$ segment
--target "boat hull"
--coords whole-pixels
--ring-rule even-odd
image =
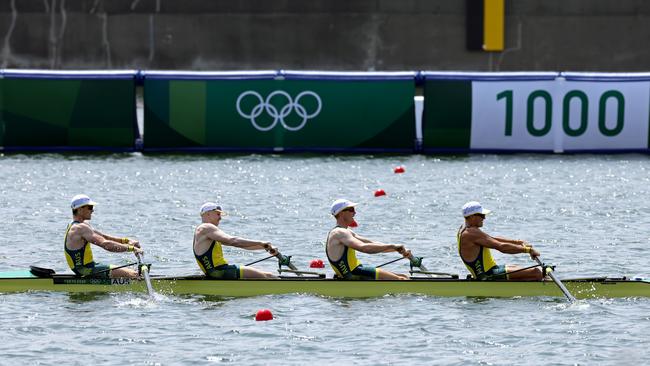
[[[457,279],[418,279],[410,281],[347,281],[331,279],[305,278],[286,278],[278,280],[262,279],[228,280],[213,280],[198,276],[186,277],[152,277],[152,284],[155,291],[164,294],[196,294],[229,297],[244,297],[296,293],[349,298],[377,297],[389,294],[416,294],[449,297],[563,297],[562,293],[552,281],[529,282],[511,281],[480,281]],[[0,293],[34,291],[89,292],[147,292],[144,280],[130,279],[95,279],[61,275],[50,278],[0,276]],[[576,298],[650,297],[650,282],[619,279],[592,278],[562,281]]]

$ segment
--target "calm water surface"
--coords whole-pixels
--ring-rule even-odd
[[[272,241],[302,269],[314,258],[324,259],[323,240],[335,221],[327,214],[331,200],[341,197],[363,202],[357,213],[359,234],[387,242],[405,243],[432,270],[466,274],[455,250],[455,230],[462,221],[459,208],[468,200],[478,200],[495,212],[484,223],[489,233],[529,240],[539,248],[545,261],[556,264],[560,278],[594,275],[649,275],[646,248],[650,242],[649,157],[644,155],[578,156],[537,155],[437,157],[409,156],[309,156],[77,155],[0,155],[0,235],[4,240],[0,257],[0,271],[22,269],[31,263],[66,271],[62,247],[63,233],[70,218],[69,199],[77,193],[86,193],[99,202],[91,224],[104,232],[135,237],[143,243],[154,274],[199,274],[191,249],[193,227],[199,223],[198,209],[205,200],[219,201],[230,214],[220,225],[227,233]],[[523,298],[501,299],[445,298],[408,295],[359,300],[290,295],[227,299],[201,296],[159,296],[154,302],[139,294],[99,294],[27,293],[0,295],[0,364],[125,364],[166,365],[204,363],[290,364],[486,364],[613,365],[649,362],[650,299],[606,299],[582,301],[568,307],[561,298]],[[264,253],[226,248],[226,255],[232,263],[245,263],[264,257]],[[95,249],[96,260],[123,264],[132,258]],[[359,255],[363,263],[378,264],[395,258],[395,254]],[[254,322],[253,315],[260,308],[271,308],[276,318],[269,322]],[[527,257],[494,254],[498,262],[529,265]],[[391,168],[404,164],[407,173],[396,176]],[[405,261],[390,266],[390,270],[407,271]],[[380,188],[388,193],[386,197],[373,198],[373,191]],[[274,271],[273,262],[261,262],[258,267]]]

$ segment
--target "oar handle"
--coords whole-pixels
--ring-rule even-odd
[[[264,244],[263,246],[265,250],[267,250],[271,255],[275,255],[279,254],[279,250],[278,252],[277,248],[273,248],[272,245],[268,244]],[[273,253],[274,252],[276,253]]]

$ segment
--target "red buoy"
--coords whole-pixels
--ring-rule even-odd
[[[375,197],[384,196],[386,195],[386,192],[382,189],[377,189],[374,193],[374,195]]]
[[[273,316],[270,310],[268,309],[262,309],[257,311],[255,318],[256,321],[268,321],[273,319]]]
[[[404,166],[398,166],[394,168],[394,173],[396,174],[400,174],[405,172],[405,170]]]
[[[310,268],[323,268],[325,267],[323,261],[320,259],[314,259],[310,261]]]

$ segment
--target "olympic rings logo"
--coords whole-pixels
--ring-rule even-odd
[[[286,92],[281,90],[277,90],[269,94],[265,99],[257,92],[250,90],[239,95],[236,102],[236,108],[241,117],[248,119],[255,128],[260,131],[265,132],[274,128],[278,122],[286,129],[290,131],[299,131],[304,127],[308,120],[317,116],[321,112],[322,102],[318,94],[311,91],[303,91],[296,96],[295,100]],[[257,103],[248,114],[242,111],[241,104],[242,100],[249,96],[256,99]],[[300,103],[301,99],[307,97],[311,97],[315,99],[317,106],[314,112],[308,113],[306,108]],[[293,127],[286,123],[285,118],[290,115],[294,111],[302,120],[297,126]],[[274,119],[272,123],[265,127],[259,125],[257,118],[261,116],[263,112]],[[284,106],[278,111],[277,107],[270,103],[275,96],[280,96],[287,100]]]

